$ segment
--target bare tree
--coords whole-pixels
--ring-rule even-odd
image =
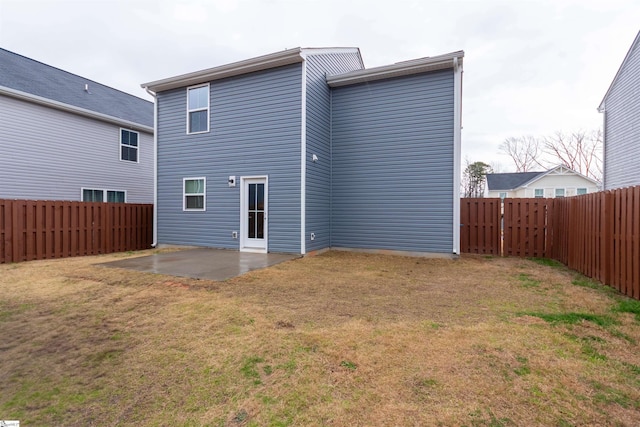
[[[512,160],[516,167],[516,172],[525,172],[529,171],[535,166],[543,166],[541,162],[541,158],[543,154],[543,145],[539,139],[532,136],[523,136],[519,137],[508,137],[499,147],[500,151],[508,155]]]
[[[557,132],[554,135],[544,138],[544,152],[552,158],[557,159],[556,163],[560,163],[590,178],[600,181],[602,176],[602,131],[599,129],[591,132],[579,131],[568,134]]]

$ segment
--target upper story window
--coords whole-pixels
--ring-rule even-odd
[[[188,211],[205,211],[205,184],[206,180],[203,176],[199,178],[183,178],[183,210]]]
[[[544,198],[544,189],[536,188],[534,191],[534,197],[537,198]]]
[[[555,196],[556,198],[560,198],[565,197],[565,189],[563,188],[556,188],[555,191]]]
[[[138,162],[138,144],[139,136],[138,132],[133,131],[124,129],[121,129],[120,134],[120,160],[127,161]]]
[[[587,194],[587,188],[577,188],[576,194],[578,195],[582,195]]]
[[[209,131],[209,84],[208,84],[187,88],[187,134],[207,132]]]

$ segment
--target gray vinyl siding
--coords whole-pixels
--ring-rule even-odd
[[[332,247],[340,247],[442,253],[451,253],[453,245],[453,230],[454,120],[454,77],[452,69],[430,73],[378,81],[332,89],[332,149],[333,153],[332,174]]]
[[[125,191],[127,203],[153,203],[153,137],[151,133],[139,132],[139,163],[120,161],[120,126],[0,95],[0,147],[2,151],[0,158],[0,198],[48,200],[81,200],[81,188]]]
[[[604,158],[604,181],[605,189],[609,189],[640,185],[640,169],[639,165],[640,153],[640,43],[629,53],[628,59],[620,72],[605,101],[605,135]]]
[[[331,122],[330,111],[330,89],[326,82],[326,75],[338,74],[362,68],[358,53],[336,53],[309,55],[306,61],[306,145],[307,149],[306,162],[306,237],[306,251],[312,251],[330,247],[330,190],[331,174],[330,129]],[[318,156],[318,161],[313,164],[312,157],[313,153]],[[315,241],[310,240],[310,233],[315,233]]]
[[[240,231],[240,176],[268,175],[268,251],[300,253],[300,204],[301,92],[302,72],[300,63],[288,66],[210,82],[210,133],[186,135],[186,87],[158,94],[158,242],[235,249],[239,248],[240,239],[232,239],[232,231]],[[206,212],[183,212],[183,177],[206,177]],[[236,175],[237,183],[235,188],[228,187],[228,178]]]

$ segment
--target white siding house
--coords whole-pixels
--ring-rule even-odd
[[[0,175],[0,199],[19,199],[153,203],[153,103],[6,50],[0,49]]]
[[[604,172],[603,183],[605,189],[610,189],[640,185],[640,31],[631,46],[598,109],[603,114],[604,128]]]
[[[597,182],[565,166],[557,166],[547,171],[537,172],[487,174],[487,197],[512,198],[545,198],[568,197],[600,191]]]

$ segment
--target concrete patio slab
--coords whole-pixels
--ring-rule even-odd
[[[122,268],[145,272],[149,272],[182,277],[187,277],[220,281],[240,275],[253,270],[267,267],[299,257],[299,255],[269,253],[265,254],[206,248],[197,248],[165,253],[98,264],[107,267]]]

